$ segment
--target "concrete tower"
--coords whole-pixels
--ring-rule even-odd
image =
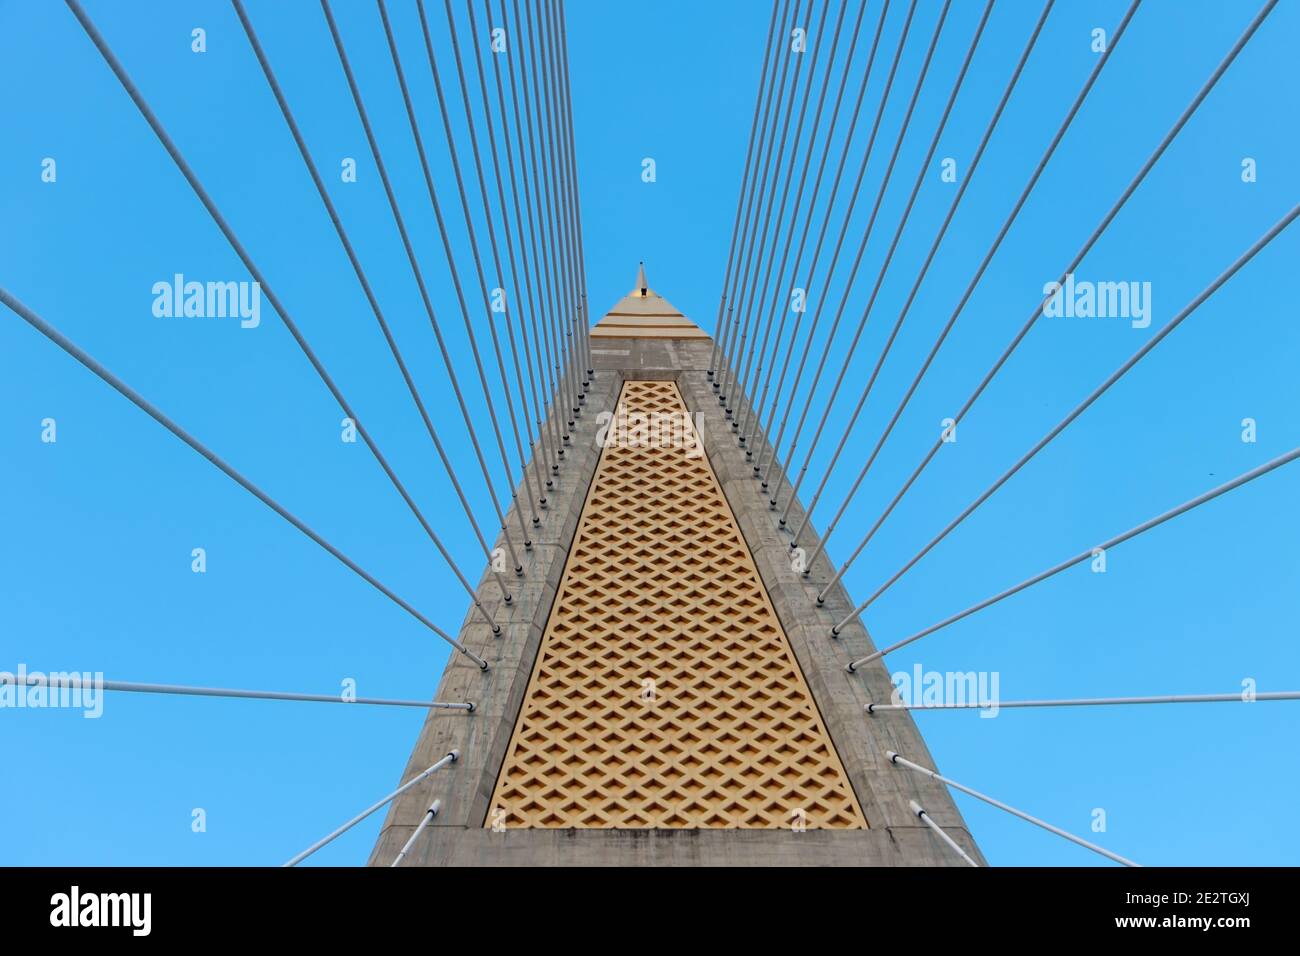
[[[512,603],[504,605],[485,575],[478,593],[502,629],[495,637],[478,616],[466,616],[459,639],[491,665],[487,672],[453,654],[434,699],[474,701],[474,713],[431,710],[401,780],[409,780],[454,748],[461,756],[392,803],[369,863],[389,866],[437,797],[442,808],[403,860],[403,865],[965,865],[911,809],[912,800],[977,860],[983,861],[945,787],[890,765],[887,750],[934,765],[907,711],[866,715],[865,704],[888,701],[893,687],[878,660],[850,675],[844,665],[874,650],[864,626],[854,622],[834,641],[829,628],[853,607],[838,586],[819,608],[817,588],[834,574],[824,555],[807,578],[792,566],[788,532],[781,529],[707,377],[712,338],[648,285],[642,266],[634,288],[590,330],[596,375]],[[790,487],[774,475],[784,501]],[[753,455],[768,446],[759,433]],[[803,516],[796,502],[790,525]]]

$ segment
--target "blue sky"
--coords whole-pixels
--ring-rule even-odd
[[[6,310],[0,328],[0,669],[103,671],[108,678],[333,693],[350,677],[363,695],[427,697],[448,655],[429,633]],[[465,596],[363,446],[339,442],[339,410],[268,306],[259,325],[153,317],[151,285],[174,275],[244,280],[242,266],[63,4],[0,2],[0,86],[8,90],[0,170],[0,282],[450,632],[461,624]],[[10,773],[0,793],[1,864],[277,864],[394,787],[423,719],[419,711],[113,695],[97,722],[70,711],[5,711],[0,736]],[[1295,228],[1279,238],[868,611],[878,645],[894,641],[1294,447],[1299,337],[1289,279],[1300,245]],[[1300,5],[1281,2],[1077,272],[1081,279],[1150,281],[1154,319],[1146,331],[1115,319],[1042,319],[845,579],[859,600],[885,579],[1295,203],[1300,87],[1293,74]],[[890,670],[997,670],[1005,699],[1208,692],[1300,688],[1297,616],[1300,473],[1292,465],[1112,551],[1104,576],[1081,566],[888,657]],[[568,26],[589,291],[596,315],[627,291],[643,258],[653,286],[707,329],[714,323],[770,7],[745,2],[635,4],[569,0]],[[482,559],[229,4],[90,1],[86,7],[403,479],[475,578]],[[1272,704],[919,714],[920,727],[943,773],[1147,864],[1294,864],[1300,837],[1273,823],[1300,783],[1293,755],[1300,707]],[[1146,0],[830,544],[836,560],[850,551],[1130,179],[1254,15],[1258,4]],[[1057,3],[818,511],[823,522],[839,502],[1095,61],[1090,31],[1118,23],[1124,2]],[[389,318],[464,477],[473,461],[318,4],[251,2],[249,12]],[[810,471],[818,479],[953,195],[937,159],[968,161],[1041,5],[1004,0],[994,10]],[[335,11],[454,353],[467,349],[375,6],[341,1]],[[845,314],[856,324],[983,5],[958,1],[950,14]],[[850,244],[825,296],[836,305],[940,5],[922,0],[850,229]],[[1103,860],[995,810],[958,796],[975,836],[992,864],[1104,864]],[[397,0],[391,10],[440,181],[449,173],[413,4]],[[337,866],[364,862],[380,815],[313,858]],[[880,56],[891,52],[906,4],[893,3]],[[449,54],[442,4],[428,4],[441,54]],[[881,90],[878,65],[860,123],[870,122]],[[458,247],[459,211],[449,185],[443,199]],[[358,183],[338,182],[339,161],[358,159]],[[482,481],[468,480],[478,515],[489,514]],[[208,573],[190,573],[191,548],[207,549]],[[192,28],[207,29],[207,53],[190,52]],[[39,441],[45,417],[58,420],[57,444]],[[57,159],[57,183],[41,182],[42,158]],[[1257,161],[1258,182],[1242,183],[1242,158]],[[1244,417],[1258,422],[1258,442],[1240,440]],[[1107,833],[1090,833],[1094,808],[1106,810]],[[643,158],[656,159],[657,182],[641,182]],[[195,807],[207,811],[207,833],[190,831]]]

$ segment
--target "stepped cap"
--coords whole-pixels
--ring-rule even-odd
[[[592,338],[654,338],[677,339],[707,339],[708,335],[664,298],[648,287],[643,261],[638,266],[636,286],[606,313],[591,331]]]

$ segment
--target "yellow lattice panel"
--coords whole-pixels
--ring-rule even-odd
[[[606,441],[489,810],[486,826],[565,828],[862,828],[867,825],[749,553],[673,382],[626,382],[612,437]]]

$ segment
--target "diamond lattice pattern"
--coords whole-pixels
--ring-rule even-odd
[[[490,807],[485,826],[564,828],[862,828],[867,825],[753,562],[673,382],[626,382],[619,401],[633,427],[606,442]],[[636,430],[637,414],[685,424],[685,439],[663,447],[671,428]]]

